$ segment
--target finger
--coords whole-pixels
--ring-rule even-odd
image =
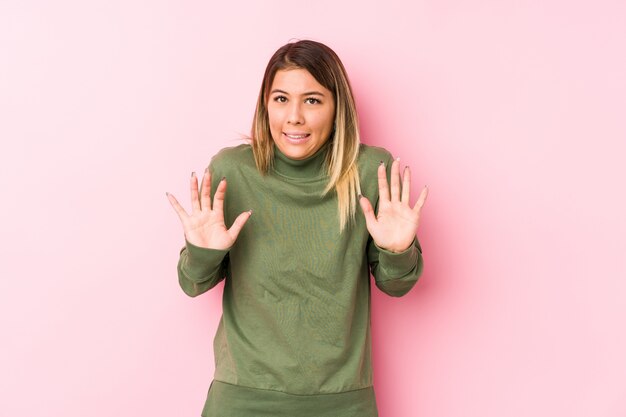
[[[379,198],[382,203],[385,203],[389,201],[389,192],[387,180],[385,164],[382,160],[378,168],[378,178],[379,194]]]
[[[405,204],[410,204],[410,170],[408,166],[407,165],[404,169],[403,176],[402,189],[402,193],[401,202]]]
[[[223,208],[226,189],[226,180],[223,176],[217,187],[213,201],[213,205],[212,210],[216,211],[223,214]]]
[[[200,203],[198,199],[198,184],[196,175],[195,171],[191,173],[190,183],[191,199],[192,209],[192,213],[194,213],[198,211],[200,211]]]
[[[400,186],[399,157],[393,161],[391,169],[391,177],[390,181],[391,185],[391,202],[400,202]]]
[[[167,192],[166,191],[166,195],[170,203],[178,215],[178,216],[182,222],[187,216],[188,218],[188,215],[185,210],[179,203],[175,197]]]
[[[240,214],[235,220],[228,231],[231,236],[233,240],[235,240],[243,227],[252,214],[252,210],[250,210]]]
[[[366,221],[366,224],[368,229],[376,223],[376,216],[373,208],[369,200],[363,196],[359,196],[359,202],[361,207]]]
[[[426,200],[428,193],[428,188],[429,187],[425,186],[420,194],[419,198],[414,207],[413,210],[414,211],[418,213],[420,212]]]
[[[211,190],[211,175],[208,168],[206,168],[203,177],[201,184],[200,191],[200,200],[201,208],[205,210],[211,210],[210,192]]]

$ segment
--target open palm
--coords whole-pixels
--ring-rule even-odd
[[[192,208],[192,213],[188,214],[172,194],[165,193],[181,221],[187,241],[197,246],[212,249],[224,250],[230,248],[234,243],[244,224],[251,215],[252,211],[242,212],[235,220],[230,229],[225,226],[223,208],[226,189],[226,179],[222,178],[216,190],[212,206],[210,197],[211,189],[211,175],[207,168],[204,174],[199,198],[197,176],[192,172],[190,183]]]
[[[419,223],[420,213],[428,193],[428,188],[424,187],[414,207],[410,207],[410,169],[406,167],[401,181],[398,159],[392,162],[390,188],[388,184],[385,167],[382,162],[378,168],[379,203],[378,208],[378,214],[376,215],[369,200],[365,197],[360,197],[360,204],[364,213],[367,228],[377,246],[392,252],[401,252],[407,249],[414,240]],[[400,185],[402,180],[402,188]]]

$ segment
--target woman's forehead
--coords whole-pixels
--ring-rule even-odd
[[[270,92],[274,92],[274,90],[280,90],[284,93],[296,95],[305,95],[309,93],[318,93],[326,96],[330,91],[320,84],[310,72],[302,68],[294,68],[276,71],[270,90]]]

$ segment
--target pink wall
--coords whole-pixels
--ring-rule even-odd
[[[187,298],[178,287],[175,267],[183,241],[181,227],[163,192],[170,191],[186,202],[189,171],[203,169],[217,149],[237,143],[238,136],[247,133],[264,66],[273,51],[291,38],[312,38],[327,43],[340,54],[351,76],[360,108],[365,143],[385,146],[413,168],[415,193],[425,183],[431,188],[419,232],[427,266],[421,281],[405,298],[393,299],[374,289],[373,313],[375,384],[381,417],[626,416],[626,308],[624,158],[626,147],[626,57],[624,50],[626,7],[622,1],[336,1],[207,2],[177,1],[46,1],[4,0],[0,3],[0,184],[2,190],[0,286],[0,416],[198,416],[213,373],[212,339],[219,319],[222,286],[196,299]]]

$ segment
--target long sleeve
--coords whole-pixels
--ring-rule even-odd
[[[377,287],[382,291],[391,296],[398,297],[405,295],[416,283],[423,271],[423,260],[421,247],[416,237],[411,245],[404,252],[394,253],[378,247],[370,237],[367,250],[368,262]]]
[[[179,283],[183,291],[191,297],[195,297],[209,290],[219,283],[227,274],[229,258],[228,254],[228,250],[209,249],[196,246],[186,240],[186,246],[181,249],[180,256],[177,268],[178,273]]]

